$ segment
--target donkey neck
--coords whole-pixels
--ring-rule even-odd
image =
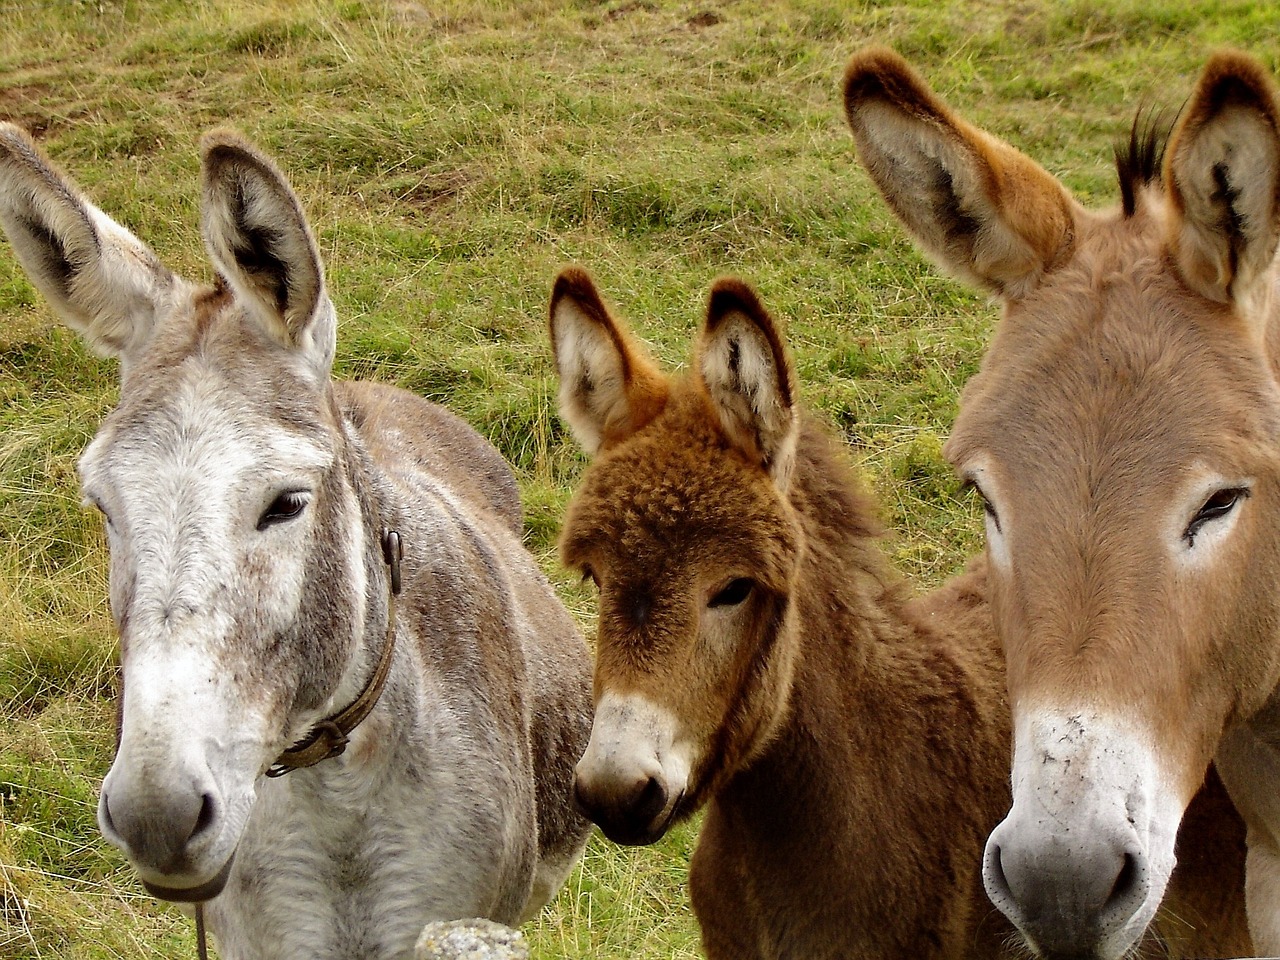
[[[366,449],[350,410],[344,408],[336,391],[331,385],[324,396],[335,428],[336,449],[334,487],[345,487],[350,493],[356,516],[343,517],[347,530],[360,529],[360,538],[343,537],[341,528],[328,531],[340,543],[355,541],[360,545],[366,585],[362,616],[351,621],[352,643],[346,668],[332,692],[322,715],[328,717],[345,709],[364,692],[388,644],[394,644],[397,627],[390,566],[384,553],[383,530],[396,530],[398,525],[392,500],[383,476]],[[361,723],[352,735],[353,742],[370,739],[370,730]],[[328,611],[338,627],[343,619],[341,611]],[[387,678],[387,685],[395,685],[394,676]]]
[[[803,442],[792,500],[808,537],[792,615],[796,660],[787,711],[762,753],[729,780],[710,805],[691,880],[700,915],[722,900],[718,887],[739,885],[738,900],[775,902],[782,890],[808,927],[778,926],[762,913],[756,932],[786,956],[945,956],[967,942],[966,955],[996,955],[996,939],[1008,929],[995,923],[972,926],[990,911],[978,875],[983,841],[1007,806],[1008,711],[998,650],[991,634],[981,565],[920,601],[908,601],[904,587],[881,553],[867,502],[824,438],[821,446]],[[900,919],[892,929],[883,927],[885,915]],[[834,929],[848,939],[833,943]]]
[[[940,589],[936,595],[915,602],[881,550],[872,504],[822,431],[806,426],[791,500],[805,530],[806,542],[792,622],[797,656],[788,709],[769,748],[750,767],[753,782],[762,783],[785,804],[825,806],[831,791],[847,789],[851,769],[864,787],[892,796],[895,781],[930,767],[940,749],[966,755],[970,743],[1003,707],[1000,658],[991,629],[982,630],[987,612],[982,566]],[[953,633],[969,633],[971,622],[978,633],[958,643]],[[916,608],[933,603],[932,618]],[[925,621],[940,618],[940,628]]]
[[[797,467],[790,499],[804,534],[805,547],[796,581],[794,628],[799,634],[800,657],[815,663],[839,667],[848,687],[874,682],[876,673],[892,666],[896,659],[917,655],[921,641],[904,611],[910,590],[886,558],[880,544],[884,533],[874,501],[865,493],[861,483],[841,458],[841,451],[821,427],[806,420],[801,439]]]

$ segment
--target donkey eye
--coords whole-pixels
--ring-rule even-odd
[[[292,490],[283,492],[276,497],[262,514],[257,523],[257,530],[263,530],[273,525],[291,520],[300,515],[310,501],[310,492],[303,490]]]
[[[724,606],[734,606],[743,602],[749,595],[754,586],[754,582],[747,578],[735,578],[713,596],[708,603],[708,608],[712,608]]]
[[[972,490],[982,503],[985,515],[995,526],[998,532],[1000,529],[1000,521],[997,512],[989,499],[975,481],[971,480],[966,480],[961,489],[968,490]]]
[[[96,510],[101,516],[108,527],[113,527],[110,515],[106,510],[101,501],[94,497],[88,497],[85,501],[85,505],[90,506]]]
[[[1211,494],[1197,512],[1188,525],[1183,535],[1189,546],[1193,546],[1195,536],[1205,524],[1227,516],[1244,499],[1251,495],[1249,489],[1244,487],[1220,489]]]

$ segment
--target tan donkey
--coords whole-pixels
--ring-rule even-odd
[[[993,899],[1045,955],[1119,957],[1139,937],[1156,910],[1176,861],[1174,836],[1212,758],[1248,825],[1248,920],[1258,952],[1280,955],[1280,307],[1276,258],[1280,229],[1280,103],[1268,73],[1249,57],[1225,52],[1209,60],[1167,143],[1136,125],[1128,148],[1117,152],[1123,204],[1105,212],[1086,211],[1055,178],[1019,152],[959,119],[891,50],[873,49],[854,56],[846,76],[846,106],[860,158],[904,225],[939,262],[1000,297],[1005,313],[977,376],[966,388],[947,455],[984,498],[992,605],[1007,655],[1014,732],[1013,807],[987,843],[984,878]]]
[[[1008,809],[1009,722],[1002,657],[992,628],[984,561],[930,595],[914,600],[881,553],[879,526],[837,443],[798,407],[796,376],[779,331],[750,288],[734,279],[716,282],[689,376],[668,381],[609,312],[585,272],[569,268],[555,282],[550,315],[562,414],[593,459],[569,508],[561,541],[563,561],[600,586],[595,726],[576,778],[578,801],[611,839],[646,844],[704,805],[708,809],[689,875],[692,900],[710,960],[805,960],[991,957],[1020,952],[1009,927],[983,893],[980,875],[984,839]],[[1243,909],[1243,829],[1212,776],[1187,821],[1185,860],[1159,930],[1171,956],[1225,956],[1249,952]]]
[[[514,924],[549,900],[581,851],[590,825],[572,809],[571,782],[590,724],[589,661],[585,644],[521,541],[521,511],[514,477],[495,449],[447,410],[389,386],[331,381],[337,324],[315,242],[296,197],[272,162],[232,132],[212,133],[202,144],[202,232],[219,280],[202,287],[172,274],[144,244],[84,198],[21,130],[0,124],[0,221],[26,271],[65,322],[97,349],[120,358],[121,399],[79,461],[84,494],[104,515],[111,556],[111,606],[120,633],[122,677],[118,752],[100,791],[99,825],[157,897],[203,904],[225,960],[407,960],[426,920],[482,916]]]

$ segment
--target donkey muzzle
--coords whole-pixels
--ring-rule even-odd
[[[992,833],[985,851],[983,877],[990,900],[1016,925],[1039,955],[1054,960],[1073,958],[1111,958],[1121,956],[1145,929],[1144,909],[1152,893],[1146,857],[1137,844],[1112,836],[1077,833],[1019,836],[1007,820]]]

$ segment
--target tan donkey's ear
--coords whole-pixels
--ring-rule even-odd
[[[559,382],[559,410],[583,449],[592,455],[638,431],[662,411],[668,394],[667,381],[623,325],[610,315],[586,270],[570,266],[562,271],[554,283],[550,306],[550,335]]]
[[[795,374],[779,329],[750,286],[734,278],[721,278],[712,287],[705,326],[697,346],[698,373],[723,428],[732,443],[767,470],[781,490],[790,482],[800,422],[795,402]]]
[[[885,199],[917,241],[945,268],[1013,300],[1026,294],[1071,242],[1074,230],[1075,203],[1058,181],[1018,150],[955,117],[901,56],[886,48],[872,47],[855,54],[847,66],[844,83],[846,113],[860,158]]]
[[[1246,297],[1273,262],[1280,233],[1280,116],[1274,83],[1261,65],[1241,53],[1223,52],[1210,59],[1172,135],[1165,156],[1165,179],[1175,213],[1171,219],[1169,240],[1184,280],[1202,295],[1223,303]]]

